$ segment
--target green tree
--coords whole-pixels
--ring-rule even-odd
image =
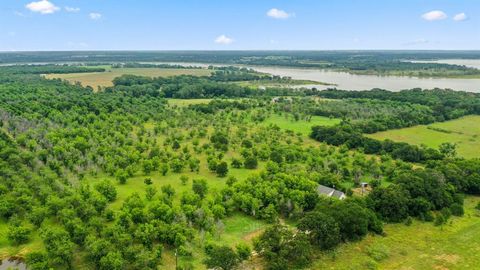
[[[50,262],[51,260],[54,264],[65,265],[70,266],[73,258],[73,249],[74,245],[69,236],[67,232],[61,229],[53,228],[48,228],[50,229],[43,230],[41,234]]]
[[[310,263],[312,256],[313,249],[306,235],[301,232],[295,233],[283,225],[277,224],[266,229],[254,243],[256,251],[264,257],[267,263],[267,269],[278,270],[283,269],[281,270],[304,268]]]
[[[100,259],[100,265],[99,269],[102,270],[120,270],[124,269],[124,265],[125,263],[123,258],[120,252],[116,251],[112,251],[114,252],[108,252],[105,256]]]
[[[256,157],[254,156],[249,156],[245,158],[244,164],[245,168],[250,169],[256,169],[258,165],[258,161]]]
[[[22,244],[28,242],[30,238],[30,235],[32,230],[29,228],[25,226],[19,225],[10,225],[7,233],[7,237],[10,241],[16,245]]]
[[[107,180],[103,180],[95,185],[95,189],[101,194],[110,202],[116,201],[115,200],[117,196],[117,192],[116,189],[111,181]]]
[[[217,176],[221,177],[225,177],[228,173],[228,164],[224,161],[223,161],[219,163],[218,164],[216,167],[216,172]]]
[[[193,192],[203,199],[205,196],[208,190],[208,186],[206,180],[202,179],[194,179],[192,184],[192,188]]]
[[[308,237],[311,243],[323,249],[329,249],[333,248],[339,244],[341,240],[340,235],[340,229],[338,224],[335,219],[325,214],[318,211],[314,211],[307,214],[305,216],[299,223],[298,228],[303,231],[308,232]]]
[[[33,270],[47,270],[51,269],[48,264],[48,260],[47,256],[48,255],[43,252],[38,251],[34,251],[27,254],[26,259],[26,264],[28,265],[28,269]]]
[[[451,157],[452,158],[456,156],[457,154],[457,144],[448,142],[445,142],[439,145],[439,149],[440,153],[447,157]]]
[[[207,257],[204,262],[207,266],[209,268],[226,270],[230,270],[235,268],[239,264],[240,260],[237,253],[231,248],[227,246],[207,246],[206,251]]]

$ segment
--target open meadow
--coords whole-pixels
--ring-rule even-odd
[[[454,217],[442,226],[435,226],[431,223],[415,221],[409,226],[402,223],[398,224],[388,224],[384,225],[385,236],[368,236],[362,241],[345,244],[332,252],[328,252],[319,257],[311,269],[351,270],[362,269],[407,270],[450,270],[477,269],[480,264],[480,257],[478,253],[480,245],[480,210],[475,208],[480,201],[480,197],[467,197],[465,201],[465,215],[461,217]]]
[[[394,141],[405,142],[417,145],[425,145],[429,147],[436,148],[443,143],[449,142],[457,144],[457,151],[458,155],[467,158],[471,158],[480,157],[480,116],[477,115],[473,116],[467,116],[459,119],[427,125],[422,125],[406,128],[375,133],[367,136],[379,140],[390,139]]]

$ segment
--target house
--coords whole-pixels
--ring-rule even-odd
[[[345,193],[340,191],[326,186],[320,185],[318,185],[317,189],[317,193],[324,196],[336,198],[340,200],[342,200],[346,198],[346,197]]]

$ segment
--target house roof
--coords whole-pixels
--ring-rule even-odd
[[[336,198],[340,198],[338,199],[345,197],[345,196],[344,192],[343,192],[336,190],[335,190],[332,196]]]
[[[323,194],[329,196],[333,195],[331,194],[336,190],[334,189],[326,186],[320,185],[318,185],[317,190],[317,191],[319,194]]]
[[[320,185],[318,185],[317,190],[318,193],[329,197],[334,197],[340,199],[342,199],[346,197],[345,193],[326,186]]]

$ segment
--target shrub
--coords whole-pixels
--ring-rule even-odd
[[[382,245],[374,245],[376,246],[372,246],[368,247],[367,252],[368,256],[375,260],[375,261],[379,262],[388,258],[390,253],[389,249],[386,246]]]
[[[464,210],[463,206],[457,203],[455,203],[451,205],[450,208],[451,213],[455,216],[463,216],[464,214]]]
[[[249,258],[251,255],[252,250],[251,249],[247,244],[243,243],[239,243],[236,247],[237,254],[241,261],[249,259]]]

